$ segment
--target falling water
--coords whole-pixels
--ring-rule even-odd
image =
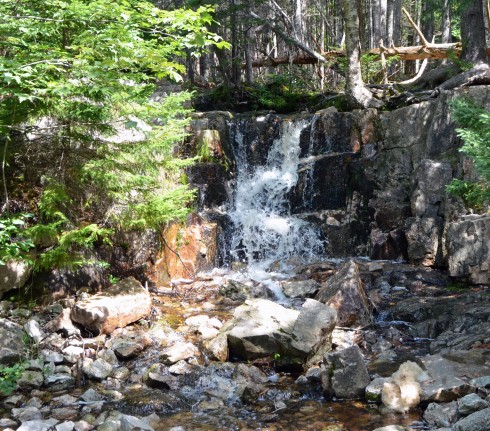
[[[300,136],[303,129],[310,126],[310,122],[305,120],[293,121],[284,120],[281,125],[280,137],[274,141],[264,166],[257,166],[251,172],[246,163],[245,150],[246,143],[239,128],[235,135],[237,167],[237,182],[233,209],[230,213],[234,226],[231,248],[232,257],[236,260],[247,262],[250,270],[255,272],[270,271],[272,266],[281,271],[287,271],[288,265],[292,258],[300,258],[306,261],[311,260],[322,253],[324,245],[316,229],[310,224],[291,213],[289,194],[298,181],[298,166],[300,162]]]

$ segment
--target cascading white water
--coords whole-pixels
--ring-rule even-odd
[[[315,228],[307,222],[291,214],[290,204],[288,194],[298,182],[298,167],[300,160],[300,136],[303,129],[310,126],[310,122],[305,120],[295,121],[284,121],[281,125],[280,138],[275,140],[270,150],[265,166],[259,166],[252,170],[246,166],[243,135],[238,129],[235,136],[237,151],[237,182],[233,210],[229,213],[234,226],[231,248],[232,257],[236,260],[247,261],[250,273],[252,271],[256,274],[270,269],[272,264],[282,271],[287,271],[287,261],[294,257],[300,257],[304,260],[310,260],[322,253],[324,244]]]

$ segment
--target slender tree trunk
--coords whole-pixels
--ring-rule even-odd
[[[444,0],[443,9],[442,26],[442,30],[441,43],[449,43],[452,41],[451,32],[451,0]]]
[[[488,58],[486,54],[486,49],[485,28],[483,14],[483,0],[470,0],[461,6],[461,34],[463,46],[461,55],[461,59],[475,63],[484,62],[488,62]]]
[[[394,45],[394,5],[395,1],[393,0],[387,0],[386,17],[386,46],[390,47]]]
[[[358,10],[356,2],[349,0],[343,0],[345,30],[346,40],[346,52],[348,60],[348,65],[346,77],[346,93],[352,106],[364,108],[369,107],[378,107],[383,106],[381,102],[373,97],[370,91],[364,85],[361,74],[360,57],[359,20]]]
[[[294,0],[294,7],[293,20],[294,32],[296,39],[302,42],[305,42],[303,27],[303,0]]]
[[[402,26],[401,24],[402,16],[402,0],[394,0],[393,17],[393,44],[396,46],[402,46],[402,34],[401,30]]]

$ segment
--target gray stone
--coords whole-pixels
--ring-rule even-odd
[[[176,363],[182,360],[186,360],[198,355],[199,355],[199,351],[195,345],[189,342],[176,342],[175,344],[169,347],[164,348],[161,353],[160,359],[163,363],[167,365],[171,365]]]
[[[68,422],[64,422],[55,426],[56,431],[73,431],[75,426],[75,423],[71,421],[66,421]]]
[[[71,312],[71,316],[72,320],[79,323],[94,333],[111,334],[116,328],[125,326],[142,318],[147,316],[150,312],[152,303],[149,292],[134,278],[127,278],[105,290],[86,299],[76,303]]]
[[[471,414],[465,418],[460,420],[453,425],[453,431],[490,431],[490,408],[487,408]]]
[[[126,415],[122,415],[120,419],[121,425],[121,431],[152,431],[155,429],[148,424],[144,422],[140,419],[134,416]]]
[[[76,327],[70,317],[71,313],[71,308],[64,308],[59,315],[45,325],[45,330],[49,332],[58,332],[62,334],[67,337],[75,335],[80,335],[80,329]]]
[[[52,362],[55,364],[59,364],[63,362],[63,356],[61,353],[50,350],[45,349],[40,352],[40,356],[44,359],[45,362]]]
[[[469,216],[459,221],[448,223],[445,233],[445,246],[447,250],[448,263],[450,275],[454,277],[468,277],[474,284],[486,284],[490,283],[490,215],[482,216]]]
[[[391,378],[387,378],[379,377],[381,378],[376,378],[371,381],[365,390],[365,397],[367,401],[372,402],[381,403],[381,395],[383,388],[384,384],[388,382]]]
[[[411,262],[427,266],[433,266],[441,263],[442,253],[439,240],[442,233],[443,221],[441,217],[426,217],[422,218],[411,218],[407,219],[407,228],[405,233],[408,246],[408,256]]]
[[[442,202],[444,202],[446,193],[445,187],[452,180],[452,168],[450,162],[446,161],[440,161],[425,159],[420,161],[416,170],[415,176],[416,188],[411,198],[411,204],[412,214],[417,217],[434,217],[442,215],[445,209],[440,207]]]
[[[21,326],[7,319],[2,318],[0,321],[0,364],[5,365],[11,365],[19,361],[26,353],[26,347],[24,341],[24,331]]]
[[[462,377],[474,371],[475,365],[456,362],[440,355],[428,355],[419,359],[420,362],[430,375],[431,379],[421,383],[421,401],[450,402],[470,393],[474,392],[474,387],[466,382]]]
[[[24,328],[29,337],[33,339],[35,343],[39,343],[45,336],[44,332],[41,329],[39,324],[36,320],[32,319],[31,318],[24,326]]]
[[[12,409],[12,416],[16,419],[20,420],[21,422],[25,422],[33,420],[37,420],[42,419],[42,414],[38,407],[24,407],[22,408],[16,408]]]
[[[18,380],[17,379],[17,384],[20,389],[37,389],[41,387],[44,382],[44,378],[42,372],[38,371],[34,371],[26,370],[22,374]]]
[[[212,339],[208,340],[204,340],[203,344],[210,359],[212,360],[216,360],[221,362],[225,362],[228,358],[228,345],[227,334],[223,333]]]
[[[164,365],[159,363],[155,363],[150,366],[145,374],[144,380],[149,387],[168,390],[174,390],[178,388],[178,379],[174,376],[170,374],[168,367]]]
[[[49,431],[59,423],[58,419],[51,418],[46,420],[33,420],[27,421],[21,424],[17,431]]]
[[[480,388],[490,389],[490,375],[486,376],[484,376],[476,378],[471,380],[470,384],[473,386]]]
[[[15,421],[9,418],[4,418],[0,419],[0,428],[3,429],[11,428],[13,429],[18,427],[18,423]]]
[[[57,406],[55,407],[64,406],[70,406],[74,405],[77,400],[75,397],[67,394],[56,397],[51,400],[51,406]]]
[[[318,293],[315,298],[319,301],[325,303],[335,309],[338,315],[338,325],[348,327],[364,327],[372,322],[372,305],[369,300],[364,289],[363,283],[360,277],[358,265],[352,260],[345,263],[335,275],[327,280]]]
[[[458,405],[456,401],[448,403],[432,403],[428,405],[424,413],[424,418],[431,426],[440,427],[450,427],[457,420],[458,416]]]
[[[291,347],[297,351],[297,356],[304,357],[310,356],[310,362],[316,362],[322,359],[324,354],[331,350],[331,345],[332,333],[337,321],[337,312],[331,307],[315,300],[311,299],[307,299],[302,306],[300,313],[293,326]]]
[[[299,314],[299,311],[288,309],[271,301],[263,299],[255,299],[251,300],[247,300],[245,304],[235,309],[234,314],[234,319],[231,323],[232,328],[228,333],[228,343],[231,355],[246,360],[273,356],[278,353],[283,357],[288,354],[292,331],[295,322]]]
[[[186,374],[190,374],[194,371],[194,366],[190,364],[183,360],[180,361],[174,364],[169,367],[169,371],[171,374],[182,375]]]
[[[115,366],[119,365],[119,361],[116,356],[115,352],[111,349],[102,349],[97,353],[97,357],[102,359],[114,366]]]
[[[88,402],[100,401],[104,399],[105,398],[94,389],[93,388],[89,388],[88,390],[83,393],[80,397],[81,400]]]
[[[374,429],[373,431],[407,431],[407,428],[399,425],[387,425],[389,426],[385,426]]]
[[[469,394],[459,399],[458,404],[458,410],[461,416],[466,416],[477,411],[482,410],[488,407],[490,407],[489,403],[481,398],[476,394]]]
[[[80,421],[75,422],[74,426],[74,430],[77,431],[91,431],[93,428],[93,426],[88,422],[84,420],[80,420]]]
[[[309,279],[308,280],[304,280],[286,281],[281,284],[283,291],[285,295],[291,298],[307,298],[312,297],[318,292],[322,285],[315,280]]]
[[[358,346],[356,345],[340,351],[328,354],[327,361],[333,371],[331,378],[331,389],[335,397],[340,398],[345,398],[350,399],[363,397],[366,388],[370,382],[370,378],[361,352]]]
[[[76,382],[74,377],[70,375],[66,374],[48,374],[50,375],[45,375],[44,382],[47,387],[49,391],[55,392],[69,389],[74,387]]]
[[[111,375],[113,370],[113,366],[104,360],[99,358],[94,361],[85,360],[83,366],[83,371],[86,376],[91,380],[101,381],[105,379]]]
[[[35,396],[28,400],[28,402],[22,407],[34,407],[40,409],[42,408],[43,404],[42,400],[39,398]]]

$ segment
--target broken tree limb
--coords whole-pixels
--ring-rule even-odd
[[[251,11],[250,16],[259,22],[263,25],[269,28],[286,42],[291,44],[297,47],[312,57],[318,62],[325,63],[327,60],[319,53],[310,48],[306,45],[300,41],[293,37],[287,34],[281,29],[268,21],[262,18],[255,13]]]
[[[412,26],[415,30],[419,36],[421,41],[422,41],[423,46],[428,47],[432,45],[426,39],[424,35],[420,29],[417,25],[413,20],[407,10],[403,7],[402,8],[403,12],[406,16]]]

